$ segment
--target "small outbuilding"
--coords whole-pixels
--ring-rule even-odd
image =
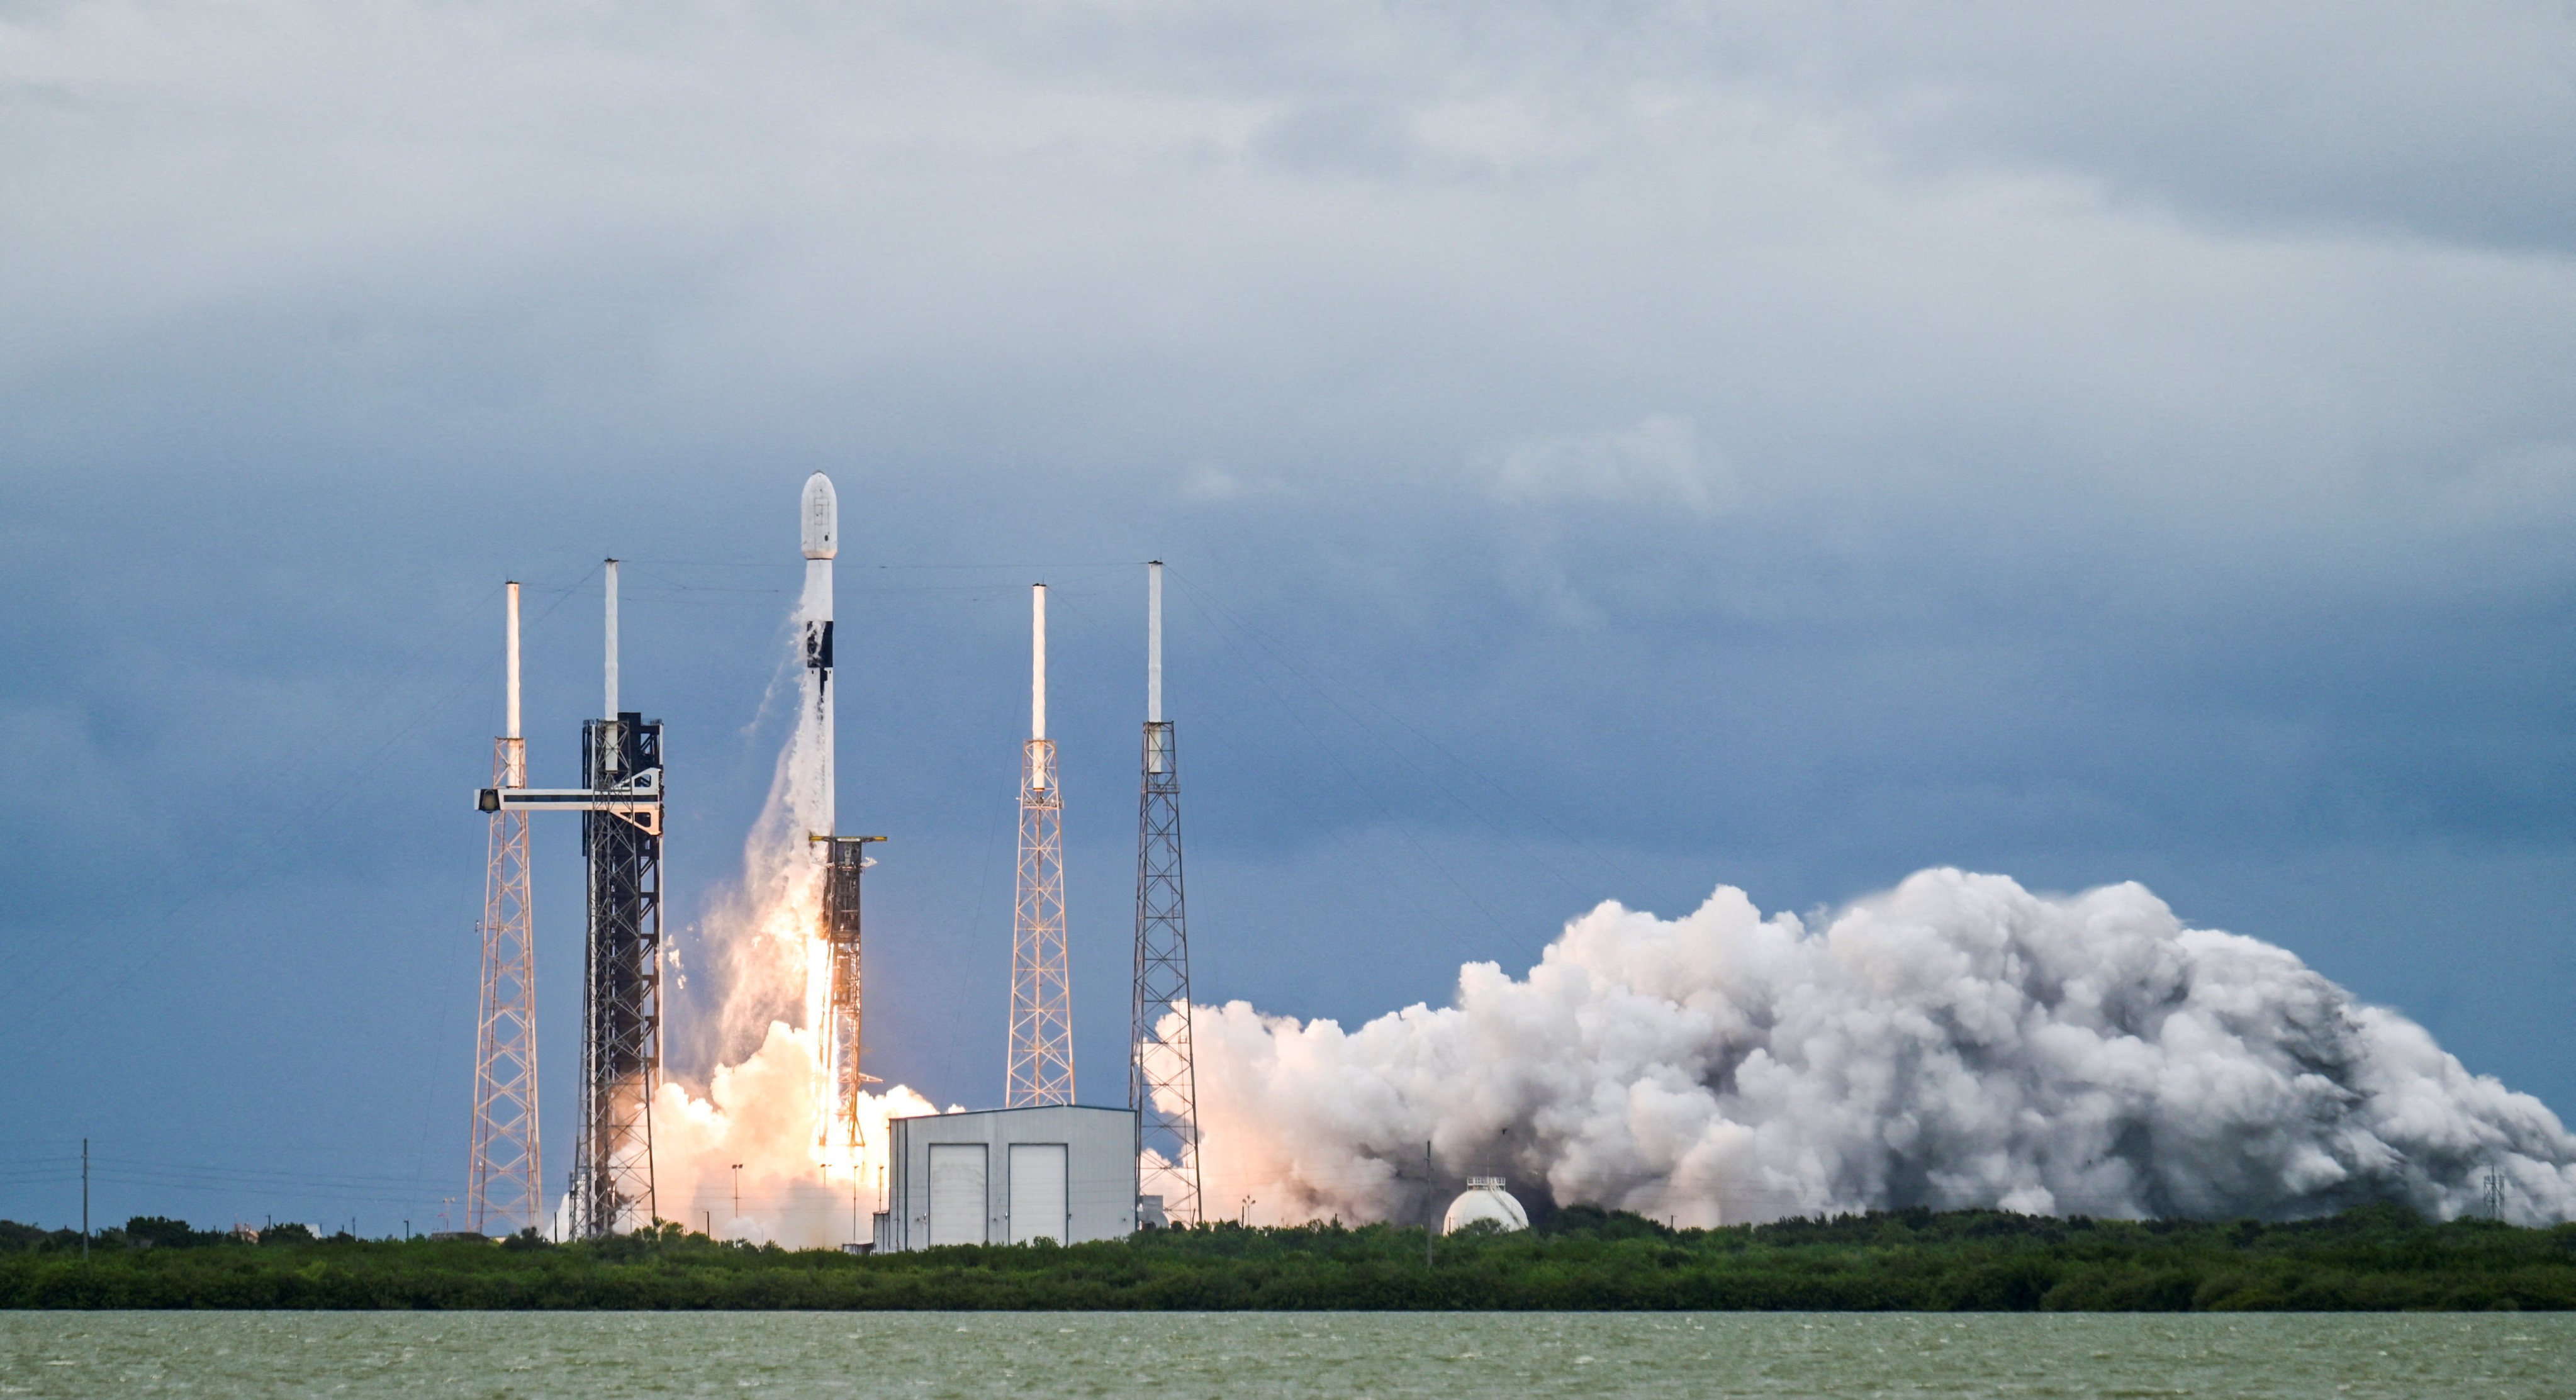
[[[1442,1234],[1450,1234],[1479,1223],[1491,1224],[1506,1232],[1526,1229],[1529,1222],[1524,1208],[1505,1188],[1504,1179],[1497,1177],[1470,1177],[1467,1191],[1454,1200],[1443,1217]]]
[[[1135,1112],[1125,1109],[1059,1105],[896,1118],[890,1124],[886,1209],[875,1215],[875,1250],[889,1252],[952,1244],[1029,1243],[1042,1238],[1065,1244],[1127,1237],[1137,1229],[1139,1187]]]

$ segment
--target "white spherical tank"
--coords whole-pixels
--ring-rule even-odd
[[[1523,1206],[1504,1188],[1503,1179],[1494,1177],[1470,1177],[1466,1192],[1457,1197],[1448,1208],[1443,1221],[1442,1233],[1451,1234],[1477,1223],[1490,1223],[1505,1232],[1526,1229],[1529,1222]]]
[[[802,545],[804,557],[810,560],[826,560],[834,558],[837,552],[837,495],[828,477],[818,471],[811,476],[805,486],[801,503]]]

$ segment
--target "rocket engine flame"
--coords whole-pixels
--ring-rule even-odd
[[[2186,924],[2139,884],[2051,899],[2001,877],[1939,869],[1833,913],[1814,929],[1789,913],[1764,918],[1741,891],[1721,886],[1697,911],[1670,921],[1607,902],[1572,922],[1521,980],[1489,962],[1465,965],[1453,1007],[1411,1006],[1346,1033],[1337,1023],[1262,1016],[1242,1001],[1198,1011],[1194,1026],[1211,1197],[1255,1196],[1254,1221],[1425,1218],[1421,1152],[1432,1142],[1442,1178],[1496,1173],[1563,1203],[1591,1202],[1696,1226],[1909,1205],[2103,1216],[2298,1217],[2386,1199],[2444,1219],[2483,1208],[2488,1172],[2501,1173],[2505,1217],[2532,1224],[2576,1218],[2576,1141],[2542,1102],[2466,1069],[2404,1015],[2362,1003],[2280,947]]]

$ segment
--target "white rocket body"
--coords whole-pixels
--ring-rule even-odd
[[[800,511],[802,551],[807,562],[803,603],[805,674],[801,723],[813,727],[818,789],[806,814],[815,835],[831,835],[836,831],[833,686],[833,562],[837,554],[837,495],[828,477],[816,471],[804,486]]]

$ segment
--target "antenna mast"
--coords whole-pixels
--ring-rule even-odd
[[[1054,744],[1046,736],[1046,586],[1038,583],[1032,591],[1032,733],[1024,748],[1009,1054],[1006,1082],[1006,1108],[1068,1104],[1075,1098],[1060,826],[1062,803]]]
[[[539,1226],[542,1209],[531,894],[527,810],[496,805],[491,810],[471,1136],[466,1229],[479,1234],[506,1234]],[[520,726],[520,583],[506,583],[505,734],[494,741],[494,787],[505,792],[526,787],[525,743]]]
[[[1129,1098],[1136,1117],[1140,1195],[1159,1195],[1166,1219],[1175,1224],[1197,1224],[1202,1216],[1189,973],[1176,753],[1172,726],[1162,716],[1162,564],[1148,563],[1149,610],[1147,716],[1143,733]]]

